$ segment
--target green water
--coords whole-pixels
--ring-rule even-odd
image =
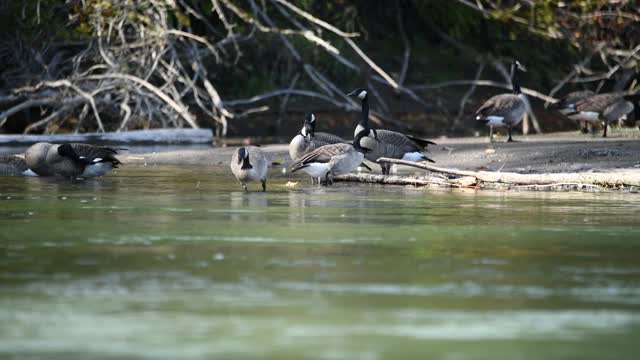
[[[224,168],[149,167],[128,166],[98,181],[73,182],[38,178],[0,178],[0,358],[33,359],[99,359],[104,358],[215,359],[635,359],[640,349],[640,196],[625,194],[540,193],[445,191],[339,183],[330,188],[309,185],[306,179],[295,189],[287,189],[283,176],[272,177],[268,193],[243,193]]]

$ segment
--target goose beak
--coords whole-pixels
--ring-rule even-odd
[[[348,93],[347,96],[356,96],[358,92],[358,90],[357,89],[353,91]]]

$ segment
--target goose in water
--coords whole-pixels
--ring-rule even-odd
[[[25,153],[25,160],[30,169],[40,176],[60,176],[78,178],[89,178],[98,177],[103,175],[118,167],[122,163],[114,156],[119,152],[116,148],[96,146],[79,143],[66,143],[61,145],[46,143],[37,143],[30,147]]]
[[[366,129],[356,135],[353,144],[341,143],[325,145],[318,148],[303,156],[291,166],[291,172],[295,172],[302,169],[313,178],[323,178],[328,186],[333,183],[333,177],[351,172],[359,166],[364,159],[364,154],[372,150],[362,146],[362,142],[372,130]]]
[[[383,157],[413,161],[426,161],[435,162],[429,158],[425,154],[428,145],[435,145],[434,142],[418,138],[393,131],[380,129],[371,129],[371,133],[375,135],[377,140],[369,136],[363,139],[361,143],[365,147],[372,150],[365,154],[366,159],[371,161],[376,162],[378,158]],[[348,94],[361,100],[362,110],[362,116],[355,130],[355,135],[370,128],[368,124],[369,113],[368,94],[367,90],[361,88],[355,90]],[[383,175],[388,175],[392,164],[384,163],[380,165]]]
[[[507,142],[512,142],[512,128],[516,126],[521,122],[526,110],[526,104],[517,79],[517,71],[527,71],[518,61],[514,61],[511,66],[511,81],[513,90],[513,94],[502,94],[494,96],[485,102],[476,112],[476,120],[482,124],[488,124],[490,128],[489,139],[493,143],[493,127],[506,127],[508,130],[508,137]]]
[[[246,183],[252,181],[260,181],[262,185],[262,191],[266,193],[266,184],[269,164],[263,152],[258,147],[252,146],[246,146],[240,148],[233,154],[230,166],[232,172],[236,178],[242,185],[245,192],[248,191]]]

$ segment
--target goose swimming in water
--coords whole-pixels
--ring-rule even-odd
[[[60,176],[78,178],[89,178],[98,177],[103,175],[118,167],[121,163],[115,156],[119,150],[115,148],[89,145],[80,143],[66,143],[61,145],[46,143],[36,143],[29,148],[25,153],[25,160],[30,169],[40,176]]]
[[[381,157],[385,157],[413,161],[426,161],[435,162],[429,158],[425,154],[428,145],[436,145],[431,141],[418,138],[393,131],[380,129],[371,129],[371,133],[375,134],[377,141],[370,136],[362,140],[362,145],[372,150],[365,154],[366,159],[375,162]],[[355,90],[348,94],[361,100],[362,112],[362,116],[355,130],[355,134],[370,128],[368,124],[369,113],[368,94],[367,90],[361,88]],[[392,164],[384,163],[380,165],[383,174],[388,176]]]

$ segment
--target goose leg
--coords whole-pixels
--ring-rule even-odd
[[[330,171],[328,171],[325,176],[325,182],[327,186],[332,185],[333,185],[333,181],[332,176]]]
[[[243,188],[245,192],[248,192],[248,189],[246,184],[242,182],[242,184],[241,182]]]
[[[490,125],[489,128],[489,137],[490,143],[491,143],[495,142],[493,140],[493,130],[494,130],[492,125]]]
[[[606,120],[604,121],[604,125],[603,136],[601,137],[606,138],[607,136],[608,121]]]
[[[262,188],[262,192],[266,192],[266,180],[261,180]]]
[[[507,142],[513,142],[512,135],[512,128],[510,125],[508,128],[508,137]]]

